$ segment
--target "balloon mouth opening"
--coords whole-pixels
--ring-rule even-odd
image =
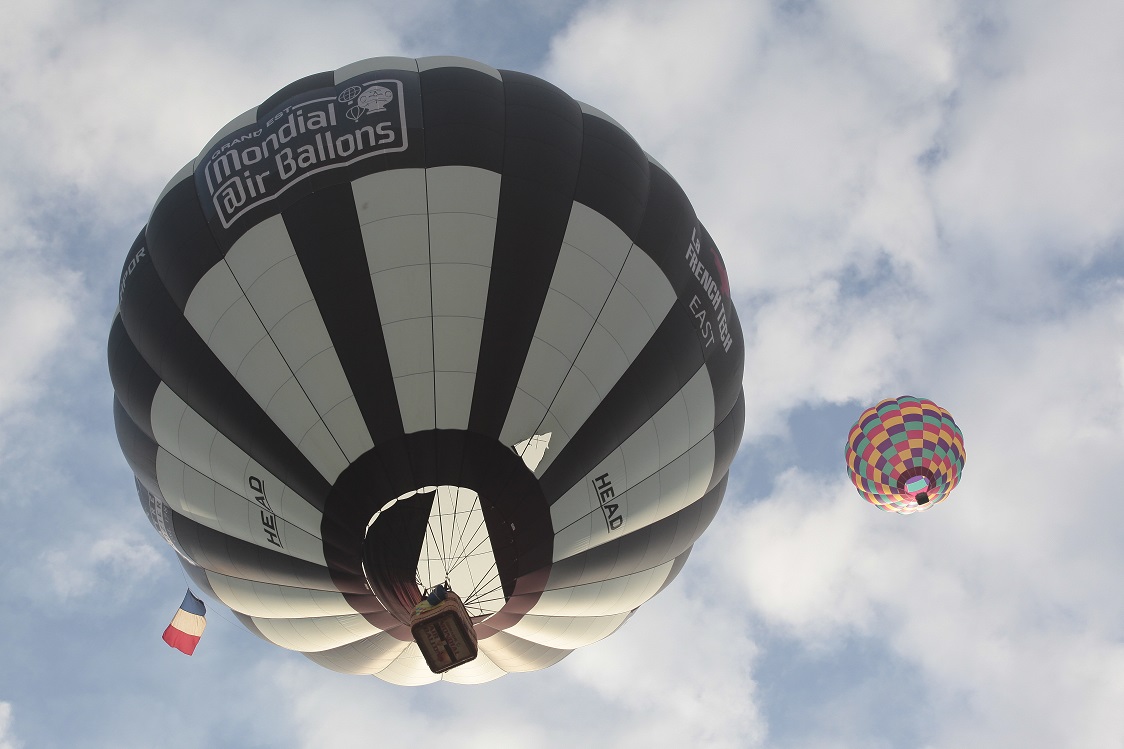
[[[917,495],[919,497],[927,492],[931,487],[931,482],[925,475],[919,475],[907,479],[905,483],[905,488],[907,492]]]
[[[400,604],[393,612],[405,623],[423,594],[443,585],[459,593],[470,617],[488,617],[498,612],[505,603],[497,565],[478,493],[461,485],[422,486],[396,497],[377,511],[368,523],[364,543],[363,571],[374,590],[395,598]],[[390,548],[398,552],[388,557],[384,552]]]

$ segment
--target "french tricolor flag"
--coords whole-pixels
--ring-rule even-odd
[[[205,614],[206,610],[204,602],[188,590],[174,618],[163,634],[162,639],[170,646],[179,650],[188,655],[193,653],[206,626]]]

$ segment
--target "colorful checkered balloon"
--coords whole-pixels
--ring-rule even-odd
[[[845,454],[850,479],[865,499],[883,510],[908,514],[928,509],[944,499],[959,482],[965,460],[963,435],[947,411],[929,400],[906,395],[893,399],[887,399],[864,411],[849,432]]]

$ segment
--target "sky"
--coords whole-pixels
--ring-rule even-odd
[[[833,0],[526,0],[186,3],[131,0],[0,0],[0,447],[0,749],[67,747],[356,747],[440,737],[467,747],[678,746],[826,749],[1115,748],[1124,747],[1124,502],[1124,34],[1124,6],[1112,0]],[[376,55],[460,55],[538,75],[614,117],[680,182],[723,253],[746,339],[746,430],[723,506],[678,579],[613,635],[542,672],[514,674],[484,685],[406,688],[332,672],[250,635],[215,601],[200,649],[189,659],[159,641],[186,587],[174,553],[147,524],[114,434],[105,348],[122,260],[164,184],[228,121],[296,78]],[[967,463],[961,486],[932,512],[898,517],[864,503],[845,478],[842,456],[847,430],[865,406],[903,393],[930,397],[950,411],[965,434]]]

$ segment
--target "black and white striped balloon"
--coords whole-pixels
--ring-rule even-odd
[[[718,509],[743,428],[743,339],[720,255],[679,186],[615,121],[541,79],[459,58],[381,58],[301,79],[230,123],[168,184],[127,256],[109,346],[117,432],[147,514],[202,590],[231,608],[250,631],[336,671],[377,676],[393,683],[484,682],[508,672],[538,670],[609,634],[673,579]],[[465,601],[480,639],[480,657],[439,677],[429,672],[408,631],[409,611],[424,589],[447,580]]]

